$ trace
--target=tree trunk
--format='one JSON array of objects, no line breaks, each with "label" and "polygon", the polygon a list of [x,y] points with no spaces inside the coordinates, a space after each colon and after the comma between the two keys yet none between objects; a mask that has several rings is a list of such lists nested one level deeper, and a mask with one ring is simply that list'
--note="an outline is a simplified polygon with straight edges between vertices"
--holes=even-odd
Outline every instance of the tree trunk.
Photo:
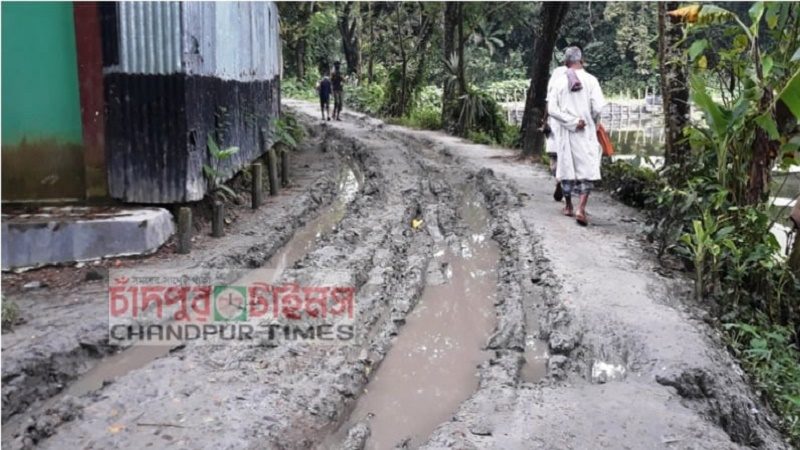
[{"label": "tree trunk", "polygon": [[305,58],[305,47],[306,43],[304,37],[297,40],[295,55],[296,59],[297,80],[304,80],[305,78],[305,64],[304,66]]},{"label": "tree trunk", "polygon": [[[458,38],[456,34],[458,23],[460,17],[458,11],[461,7],[460,3],[454,2],[445,2],[444,9],[443,55],[446,64],[452,61],[454,57],[462,59],[464,54],[459,55],[457,51],[458,46],[456,41]],[[458,119],[457,103],[458,91],[458,86],[450,80],[444,82],[442,100],[442,124],[444,129],[453,134],[456,130],[456,126]]]},{"label": "tree trunk", "polygon": [[[750,162],[748,184],[746,196],[746,203],[750,205],[754,205],[767,200],[771,176],[771,172],[774,161],[778,153],[778,143],[770,139],[766,131],[760,127],[756,127],[755,132],[755,138],[753,144],[753,154]],[[764,89],[761,100],[761,111],[767,110],[773,99],[772,91]]]},{"label": "tree trunk", "polygon": [[372,6],[373,2],[367,2],[368,8],[369,30],[369,48],[368,71],[368,83],[372,85],[374,78],[374,62],[375,46],[374,23],[374,19],[372,10]]},{"label": "tree trunk", "polygon": [[541,130],[546,104],[547,85],[549,80],[549,67],[553,53],[555,41],[557,40],[561,24],[569,8],[569,3],[563,2],[545,2],[542,7],[542,29],[539,37],[535,39],[535,46],[531,61],[532,73],[530,85],[526,97],[526,101],[521,128],[521,133],[523,146],[522,153],[523,157],[539,156],[543,153],[544,145],[544,135]]},{"label": "tree trunk", "polygon": [[396,28],[396,39],[398,47],[399,66],[390,70],[398,71],[397,75],[390,75],[390,81],[387,88],[383,109],[384,114],[394,117],[402,116],[409,111],[413,97],[419,88],[424,78],[427,59],[428,48],[436,23],[438,19],[436,15],[425,15],[424,3],[415,4],[422,8],[419,15],[423,18],[420,26],[414,28],[410,36],[404,35],[404,24],[401,18],[400,10],[407,3],[395,2]]},{"label": "tree trunk", "polygon": [[295,60],[298,80],[304,80],[306,75],[306,68],[305,64],[307,45],[305,30],[307,30],[310,24],[311,18],[315,11],[315,4],[312,2],[307,6],[303,4],[299,7],[298,22],[303,24],[303,32],[299,33],[295,44]]},{"label": "tree trunk", "polygon": [[361,84],[362,73],[361,70],[362,69],[361,64],[363,60],[363,53],[362,49],[361,42],[363,42],[363,34],[362,36],[363,28],[361,2],[357,2],[356,5],[357,10],[355,15],[354,22],[356,25],[355,30],[356,30],[355,34],[357,45],[356,44],[357,54],[357,58],[358,64],[356,74],[359,84]]},{"label": "tree trunk", "polygon": [[[755,128],[755,137],[753,145],[753,154],[750,161],[748,185],[746,196],[747,204],[754,205],[767,200],[770,188],[771,174],[773,164],[778,155],[780,143],[770,138],[768,134],[761,126]],[[787,118],[782,114],[777,114],[776,108],[771,107],[774,97],[771,89],[763,88],[760,103],[760,110],[770,114],[779,130],[785,130]],[[761,85],[765,84],[763,78],[760,52],[757,40],[754,46],[752,57],[756,64],[756,73]]]},{"label": "tree trunk", "polygon": [[463,2],[458,2],[457,18],[458,44],[457,50],[458,60],[457,72],[458,88],[458,94],[462,95],[466,93],[467,87],[465,69],[464,48],[465,42],[463,24],[464,26],[464,13]]},{"label": "tree trunk", "polygon": [[[683,130],[688,125],[690,112],[687,73],[688,64],[683,59],[683,48],[678,46],[682,36],[681,26],[677,23],[672,23],[667,17],[667,12],[678,8],[679,2],[658,3],[659,55],[659,65],[661,77],[661,89],[663,104],[665,132],[665,164],[683,166],[686,162],[690,149],[689,143],[684,141]],[[678,170],[671,171],[673,184],[677,181],[676,177],[680,177],[684,171]]]},{"label": "tree trunk", "polygon": [[352,17],[352,2],[345,2],[343,8],[339,9],[338,24],[341,33],[343,52],[345,57],[347,68],[347,74],[351,75],[360,73],[360,52],[359,50],[360,44],[357,31],[357,17]]}]

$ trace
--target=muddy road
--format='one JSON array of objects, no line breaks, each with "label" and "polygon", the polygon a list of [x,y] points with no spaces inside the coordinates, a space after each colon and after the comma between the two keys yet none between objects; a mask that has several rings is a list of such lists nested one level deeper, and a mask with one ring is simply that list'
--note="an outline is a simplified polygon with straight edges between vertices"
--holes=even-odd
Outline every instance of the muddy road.
[{"label": "muddy road", "polygon": [[12,448],[367,448],[741,448],[788,448],[773,426],[775,419],[758,398],[699,310],[688,303],[691,284],[680,275],[658,271],[650,250],[640,239],[641,217],[599,193],[590,204],[592,226],[583,229],[562,215],[550,196],[553,183],[544,170],[511,160],[512,152],[468,143],[439,133],[413,131],[347,112],[343,122],[319,122],[315,105],[288,101],[312,134],[293,158],[294,185],[237,224],[224,239],[200,242],[193,254],[145,264],[146,268],[268,268],[301,276],[328,270],[340,271],[356,289],[356,345],[321,346],[288,341],[275,345],[185,345],[167,349],[133,348],[120,351],[107,343],[106,285],[94,282],[66,292],[52,290],[17,298],[27,322],[3,337],[3,445]]}]

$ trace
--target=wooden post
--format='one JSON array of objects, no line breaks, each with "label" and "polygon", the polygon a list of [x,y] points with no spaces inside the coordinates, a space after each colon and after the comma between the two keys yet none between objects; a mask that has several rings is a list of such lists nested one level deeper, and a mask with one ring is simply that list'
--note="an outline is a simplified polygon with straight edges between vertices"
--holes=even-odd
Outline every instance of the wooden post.
[{"label": "wooden post", "polygon": [[192,213],[190,207],[180,207],[178,214],[178,253],[183,254],[188,254],[191,250],[192,219]]},{"label": "wooden post", "polygon": [[268,165],[267,169],[268,175],[270,194],[272,196],[277,196],[279,190],[277,172],[277,157],[275,149],[271,148],[267,153],[267,157]]},{"label": "wooden post", "polygon": [[212,237],[220,237],[224,236],[224,204],[220,201],[214,201],[212,208]]},{"label": "wooden post", "polygon": [[255,209],[259,208],[263,201],[263,165],[260,163],[254,163],[251,167],[252,177],[251,208]]},{"label": "wooden post", "polygon": [[281,186],[285,188],[289,185],[289,163],[290,153],[289,149],[285,148],[281,150],[281,168],[280,172],[281,176]]}]

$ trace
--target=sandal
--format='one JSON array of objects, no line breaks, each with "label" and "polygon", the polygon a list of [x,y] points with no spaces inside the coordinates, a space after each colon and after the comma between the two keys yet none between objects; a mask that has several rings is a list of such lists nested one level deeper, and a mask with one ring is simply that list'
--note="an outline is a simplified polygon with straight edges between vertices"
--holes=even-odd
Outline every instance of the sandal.
[{"label": "sandal", "polygon": [[553,197],[556,202],[560,202],[563,198],[563,191],[561,186],[559,182],[556,186],[553,196]]},{"label": "sandal", "polygon": [[565,207],[561,210],[562,214],[569,217],[573,217],[574,213],[572,209],[573,208]]},{"label": "sandal", "polygon": [[575,215],[576,221],[579,225],[584,226],[588,226],[588,222],[585,214],[581,214],[579,213]]}]

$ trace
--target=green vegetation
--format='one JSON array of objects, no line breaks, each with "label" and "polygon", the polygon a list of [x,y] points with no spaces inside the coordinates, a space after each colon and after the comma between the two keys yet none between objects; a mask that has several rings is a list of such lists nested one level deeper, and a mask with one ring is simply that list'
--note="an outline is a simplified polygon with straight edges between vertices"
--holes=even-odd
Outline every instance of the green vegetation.
[{"label": "green vegetation", "polygon": [[207,141],[207,148],[212,160],[213,165],[203,164],[203,171],[208,183],[208,189],[212,197],[227,200],[236,196],[235,192],[228,186],[224,184],[224,179],[221,167],[224,161],[229,159],[239,151],[239,147],[230,147],[225,149],[221,149],[214,138],[213,134],[209,133]]},{"label": "green vegetation", "polygon": [[[330,70],[334,61],[340,61],[348,76],[345,99],[348,107],[392,122],[425,129],[444,129],[481,143],[517,147],[520,143],[519,127],[508,124],[499,104],[508,101],[524,101],[530,82],[528,75],[532,54],[532,41],[541,29],[541,4],[517,2],[491,4],[467,3],[450,12],[442,3],[307,3],[280,3],[286,72],[282,85],[283,96],[313,101],[317,98],[314,87],[322,72]],[[582,45],[587,53],[591,68],[603,81],[607,94],[639,94],[646,87],[652,91],[657,85],[655,29],[655,6],[651,4],[594,2],[570,8],[565,19],[563,35],[556,41],[556,52],[550,66],[555,66],[563,48],[575,44]],[[454,98],[452,124],[443,118],[442,99],[446,94]],[[442,54],[442,45],[449,37],[453,42],[453,54]],[[443,13],[451,19],[450,34],[440,26]],[[350,24],[346,35],[342,34],[342,23]]]},{"label": "green vegetation", "polygon": [[604,182],[621,201],[650,210],[651,238],[657,243],[660,255],[676,255],[694,275],[696,301],[708,307],[724,331],[732,349],[767,400],[782,417],[784,429],[795,444],[800,444],[800,283],[797,267],[791,267],[771,230],[775,220],[770,216],[769,185],[773,163],[783,168],[798,164],[800,101],[800,28],[800,9],[796,3],[754,3],[744,17],[713,5],[683,8],[674,14],[687,20],[685,54],[690,63],[688,92],[696,108],[702,112],[705,121],[685,128],[683,141],[689,144],[689,154],[680,162],[666,166],[658,172],[621,162],[604,166]]},{"label": "green vegetation", "polygon": [[[649,211],[650,236],[662,258],[678,259],[695,280],[694,299],[708,309],[756,384],[783,419],[783,425],[796,444],[800,444],[800,374],[798,352],[800,341],[800,268],[790,267],[771,231],[774,224],[768,203],[772,167],[800,164],[800,4],[789,2],[703,4],[686,6],[668,13],[664,4],[633,2],[587,2],[558,6],[527,2],[477,3],[280,3],[286,55],[297,55],[287,61],[283,95],[315,100],[314,84],[335,59],[347,63],[347,106],[397,123],[421,129],[442,129],[478,143],[518,147],[524,143],[525,154],[540,155],[543,141],[539,127],[546,83],[535,69],[557,65],[566,46],[582,45],[589,70],[598,77],[608,98],[640,97],[645,92],[662,92],[668,102],[666,166],[651,170],[639,161],[603,163],[604,186],[623,202]],[[507,124],[500,102],[525,102],[523,129]],[[703,116],[701,122],[685,114],[687,102]]]},{"label": "green vegetation", "polygon": [[633,162],[623,161],[612,162],[605,159],[602,166],[602,186],[618,199],[628,205],[639,208],[649,207],[657,194],[664,184],[656,171],[640,165],[641,159],[637,158]]},{"label": "green vegetation", "polygon": [[2,331],[11,331],[14,325],[19,318],[19,308],[17,304],[12,301],[8,300],[4,297],[2,297],[2,310],[0,313],[1,323],[2,327]]},{"label": "green vegetation", "polygon": [[428,107],[423,109],[414,109],[409,115],[402,117],[388,119],[389,123],[420,129],[431,130],[438,130],[442,129],[441,110]]},{"label": "green vegetation", "polygon": [[294,115],[288,112],[283,112],[281,117],[274,120],[274,133],[275,145],[288,150],[295,149],[300,141],[304,138],[305,133]]},{"label": "green vegetation", "polygon": [[[725,326],[729,343],[735,354],[742,362],[745,369],[753,378],[758,389],[766,394],[775,408],[781,415],[790,440],[796,445],[800,440],[800,363],[800,353],[792,341],[795,333],[791,328],[777,325],[767,326],[755,326],[743,323],[732,323]],[[766,323],[767,319],[761,319],[758,323]]]}]

